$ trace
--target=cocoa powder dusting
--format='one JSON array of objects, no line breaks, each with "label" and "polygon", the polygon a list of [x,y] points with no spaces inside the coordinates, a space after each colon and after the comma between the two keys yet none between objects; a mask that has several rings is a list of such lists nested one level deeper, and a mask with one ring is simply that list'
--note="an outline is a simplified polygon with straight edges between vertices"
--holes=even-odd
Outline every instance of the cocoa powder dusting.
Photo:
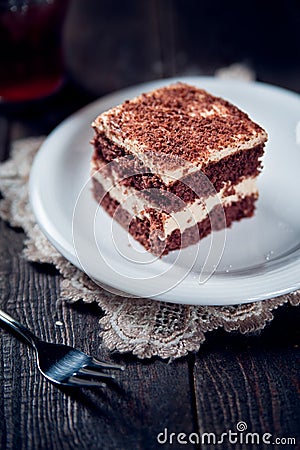
[{"label": "cocoa powder dusting", "polygon": [[97,118],[94,124],[95,131],[107,132],[125,145],[134,145],[139,152],[151,152],[172,157],[180,157],[189,162],[204,164],[211,154],[229,147],[237,147],[246,143],[257,136],[262,144],[267,137],[263,129],[251,120],[248,115],[235,106],[223,99],[214,96],[201,89],[182,83],[177,83],[142,95],[104,113]]}]

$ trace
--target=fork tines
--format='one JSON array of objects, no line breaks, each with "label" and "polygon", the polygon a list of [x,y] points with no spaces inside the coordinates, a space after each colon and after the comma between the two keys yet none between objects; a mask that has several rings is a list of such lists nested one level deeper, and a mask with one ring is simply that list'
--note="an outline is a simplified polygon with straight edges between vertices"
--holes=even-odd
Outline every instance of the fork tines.
[{"label": "fork tines", "polygon": [[[104,387],[107,385],[103,382],[99,380],[103,379],[110,380],[115,380],[115,375],[110,373],[103,372],[101,369],[123,370],[126,368],[121,365],[111,363],[107,363],[99,360],[96,358],[92,357],[89,363],[80,369],[68,379],[68,384],[77,385],[83,385],[81,386],[91,387],[95,386],[100,387]],[[90,377],[95,378],[95,380],[91,380]]]}]

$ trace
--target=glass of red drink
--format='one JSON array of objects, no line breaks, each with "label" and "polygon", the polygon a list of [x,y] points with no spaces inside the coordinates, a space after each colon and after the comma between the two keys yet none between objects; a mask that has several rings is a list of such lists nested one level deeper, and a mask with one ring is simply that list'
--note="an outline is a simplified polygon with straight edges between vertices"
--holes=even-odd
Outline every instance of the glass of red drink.
[{"label": "glass of red drink", "polygon": [[19,102],[42,98],[56,91],[62,85],[64,74],[62,51],[62,27],[69,0],[0,0],[0,100],[6,102]]}]

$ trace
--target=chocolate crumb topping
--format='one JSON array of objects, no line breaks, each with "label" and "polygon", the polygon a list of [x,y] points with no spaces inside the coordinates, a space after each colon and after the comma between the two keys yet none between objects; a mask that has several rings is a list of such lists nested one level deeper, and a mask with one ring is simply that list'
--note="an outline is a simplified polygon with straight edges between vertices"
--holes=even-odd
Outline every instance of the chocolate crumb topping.
[{"label": "chocolate crumb topping", "polygon": [[93,125],[96,131],[100,133],[105,133],[108,137],[126,148],[135,148],[136,152],[152,152],[156,154],[182,158],[187,161],[201,165],[206,163],[212,154],[217,153],[226,148],[237,148],[256,145],[266,141],[267,135],[263,129],[249,118],[247,114],[224,99],[212,95],[201,89],[182,83],[177,83],[139,96],[98,116]]}]

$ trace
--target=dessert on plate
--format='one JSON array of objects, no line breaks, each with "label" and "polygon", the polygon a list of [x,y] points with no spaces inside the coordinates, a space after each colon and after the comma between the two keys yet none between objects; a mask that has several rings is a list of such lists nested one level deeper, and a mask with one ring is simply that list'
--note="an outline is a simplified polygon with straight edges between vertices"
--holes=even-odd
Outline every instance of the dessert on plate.
[{"label": "dessert on plate", "polygon": [[91,171],[94,196],[98,203],[152,254],[165,255],[170,251],[186,247],[199,241],[212,231],[231,226],[232,222],[253,216],[258,195],[256,180],[262,168],[262,160],[267,133],[244,112],[229,102],[194,86],[179,82],[138,96],[99,115],[92,124],[95,134],[93,141],[94,150],[91,163]]}]

